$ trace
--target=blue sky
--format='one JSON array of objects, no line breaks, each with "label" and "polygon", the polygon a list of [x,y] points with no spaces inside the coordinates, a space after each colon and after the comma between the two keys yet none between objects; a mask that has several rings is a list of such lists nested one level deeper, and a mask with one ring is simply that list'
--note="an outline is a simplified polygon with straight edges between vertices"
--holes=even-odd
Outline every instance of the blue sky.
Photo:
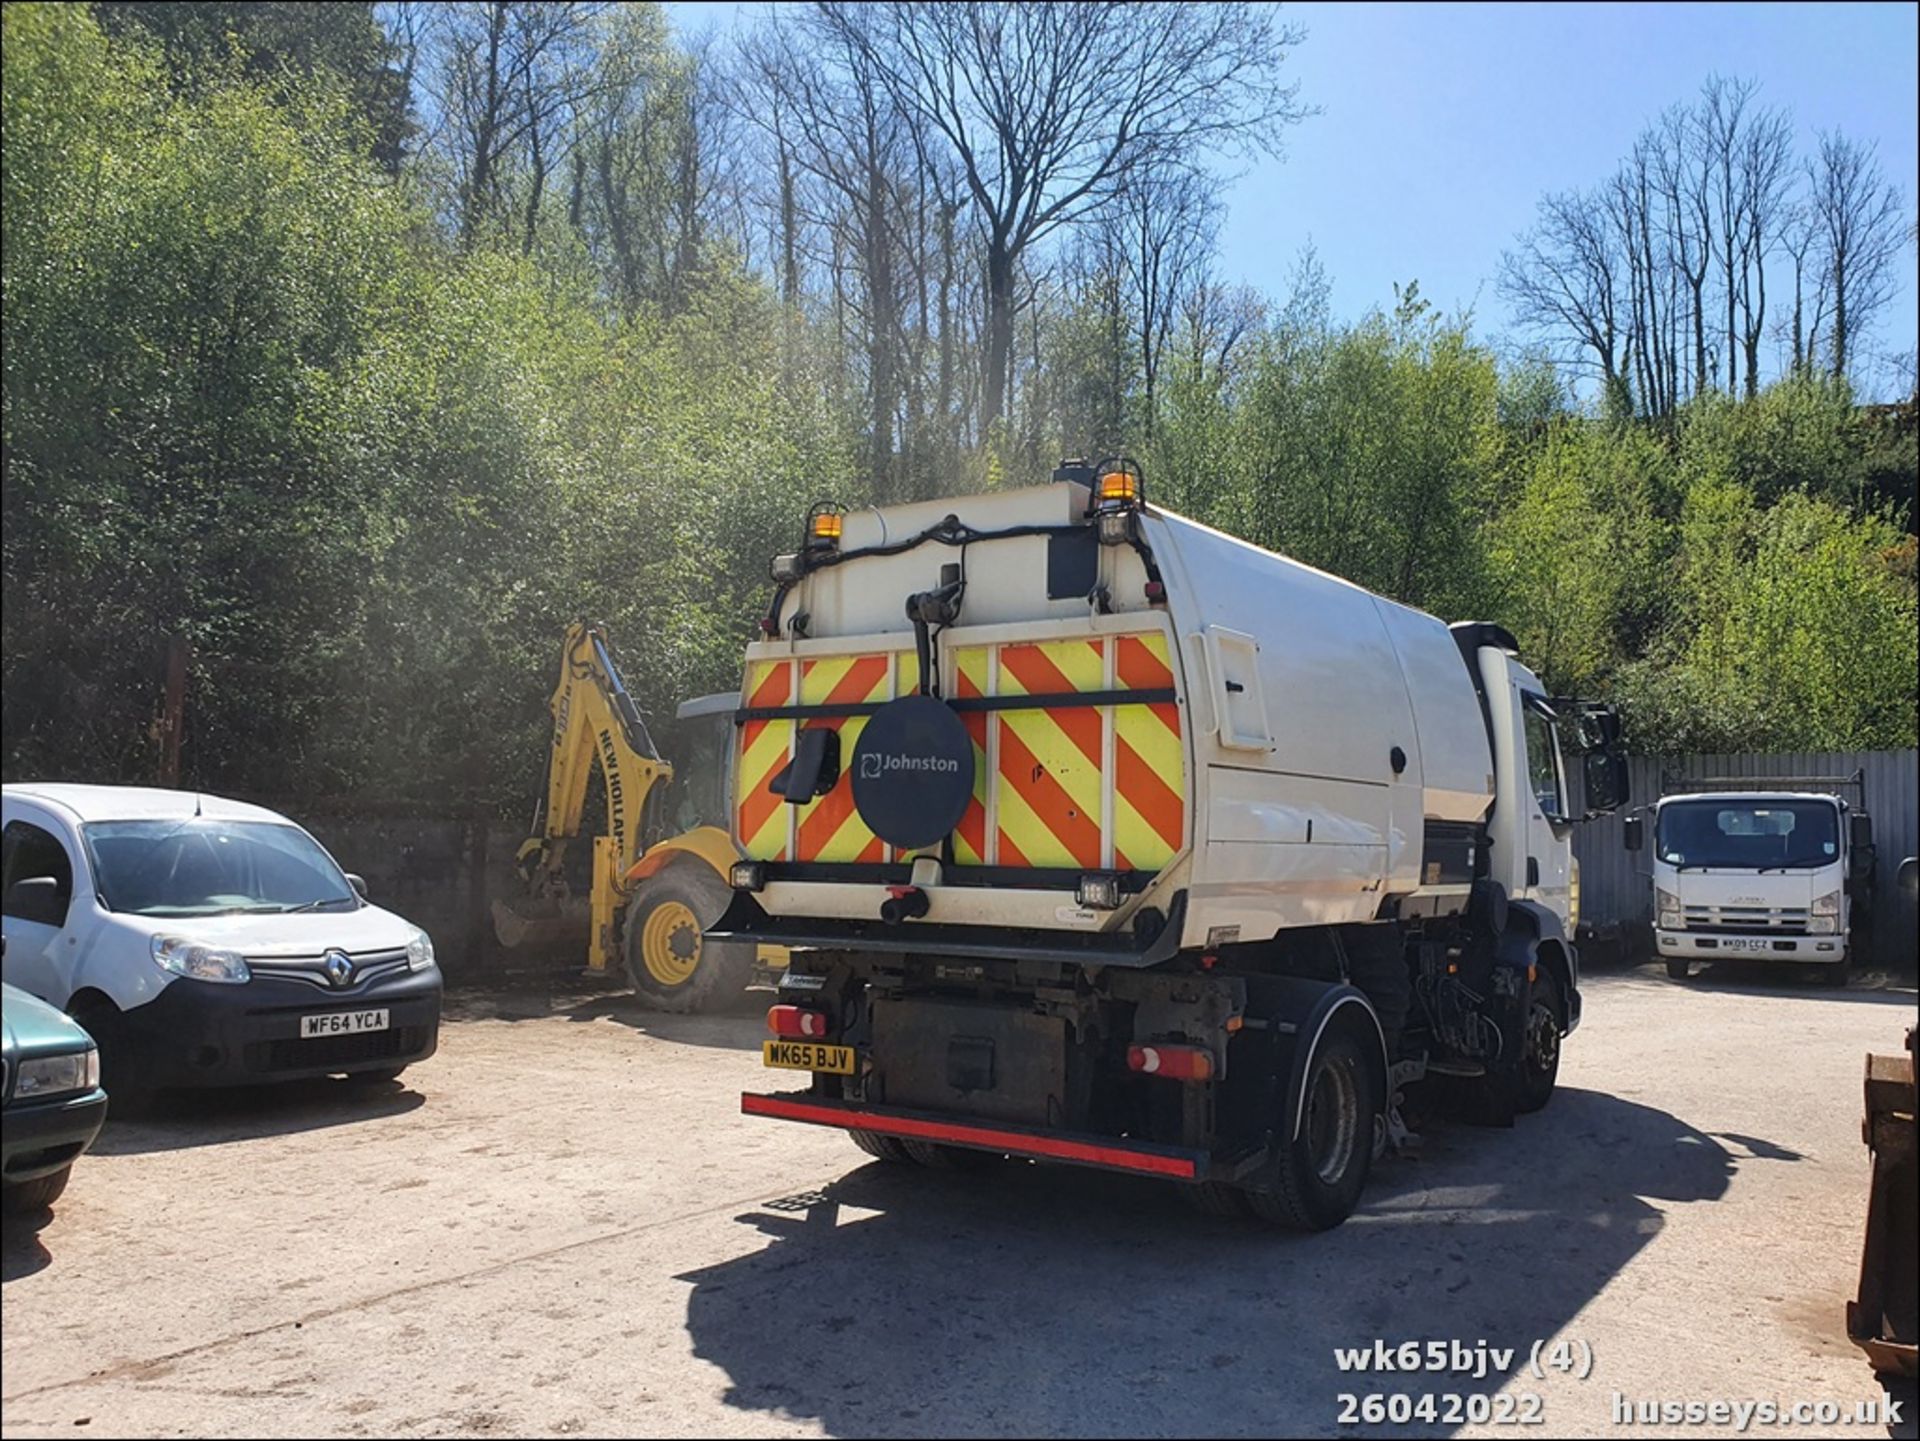
[{"label": "blue sky", "polygon": [[[1509,320],[1491,282],[1502,250],[1528,222],[1543,192],[1595,183],[1611,172],[1645,122],[1674,101],[1691,98],[1712,72],[1759,80],[1761,101],[1791,110],[1803,154],[1828,127],[1878,143],[1880,161],[1912,213],[1920,164],[1920,7],[1907,4],[1334,4],[1306,2],[1285,6],[1284,15],[1309,33],[1289,62],[1305,100],[1323,112],[1291,131],[1285,159],[1244,165],[1230,189],[1221,249],[1222,273],[1274,295],[1284,294],[1296,256],[1311,239],[1332,281],[1335,313],[1349,317],[1392,302],[1394,282],[1418,279],[1422,294],[1448,308],[1473,305],[1481,333],[1500,336]],[[1916,346],[1917,318],[1913,252],[1907,251],[1903,289],[1881,329],[1875,349],[1902,353]],[[682,29],[727,28],[761,12],[759,5],[668,3]]]}]

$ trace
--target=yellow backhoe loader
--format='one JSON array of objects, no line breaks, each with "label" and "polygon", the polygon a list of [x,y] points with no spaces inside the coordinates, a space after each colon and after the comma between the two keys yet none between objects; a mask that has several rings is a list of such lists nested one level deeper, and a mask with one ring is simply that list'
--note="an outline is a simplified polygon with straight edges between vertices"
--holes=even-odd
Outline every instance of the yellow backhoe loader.
[{"label": "yellow backhoe loader", "polygon": [[[740,855],[725,828],[699,821],[725,817],[726,744],[714,746],[716,764],[699,768],[710,784],[677,786],[682,801],[674,817],[684,828],[649,846],[644,834],[675,770],[658,752],[616,667],[603,626],[576,622],[566,630],[560,677],[550,703],[553,725],[545,801],[537,808],[531,836],[516,853],[516,870],[529,893],[512,906],[496,898],[492,908],[497,937],[506,948],[557,944],[577,936],[583,908],[587,922],[587,972],[604,976],[620,958],[638,997],[659,1010],[688,1014],[738,994],[757,974],[785,966],[785,949],[704,940],[701,930],[721,914],[731,897],[727,874]],[[569,847],[581,830],[591,776],[597,765],[604,785],[605,833],[592,837],[590,894],[582,908],[565,874]],[[689,702],[680,709],[681,718],[731,714],[739,699],[732,694]]]}]

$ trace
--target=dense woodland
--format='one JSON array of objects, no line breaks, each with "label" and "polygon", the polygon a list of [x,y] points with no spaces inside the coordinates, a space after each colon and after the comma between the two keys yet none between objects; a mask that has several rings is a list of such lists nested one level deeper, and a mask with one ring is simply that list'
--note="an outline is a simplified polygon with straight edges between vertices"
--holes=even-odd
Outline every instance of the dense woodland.
[{"label": "dense woodland", "polygon": [[1326,272],[1340,257],[1303,255],[1285,294],[1257,295],[1219,275],[1213,244],[1236,164],[1325,119],[1312,111],[1312,40],[1265,6],[829,4],[779,7],[735,39],[684,46],[652,4],[44,4],[4,6],[4,769],[8,777],[153,778],[169,637],[189,647],[183,779],[230,792],[523,808],[534,792],[560,629],[575,615],[606,620],[650,722],[685,696],[734,687],[773,549],[789,548],[811,501],[889,501],[1040,482],[1063,453],[1134,453],[1157,501],[1445,616],[1504,621],[1556,691],[1621,698],[1637,750],[1908,747],[1916,736],[1915,410],[1911,362],[1887,364],[1875,323],[1914,269],[1912,203],[1881,175],[1868,137],[1802,137],[1748,82],[1713,79],[1653,122],[1613,178],[1571,177],[1504,257],[1487,257],[1524,333],[1500,338],[1428,305],[1413,278],[1359,318],[1332,314]]}]

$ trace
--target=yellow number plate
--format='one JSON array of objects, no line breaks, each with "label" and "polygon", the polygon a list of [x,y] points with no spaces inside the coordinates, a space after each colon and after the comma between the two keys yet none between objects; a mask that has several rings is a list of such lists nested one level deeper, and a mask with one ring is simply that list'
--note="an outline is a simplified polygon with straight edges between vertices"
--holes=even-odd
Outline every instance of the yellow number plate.
[{"label": "yellow number plate", "polygon": [[766,1066],[849,1075],[855,1072],[855,1050],[851,1046],[772,1040],[763,1043],[763,1062]]}]

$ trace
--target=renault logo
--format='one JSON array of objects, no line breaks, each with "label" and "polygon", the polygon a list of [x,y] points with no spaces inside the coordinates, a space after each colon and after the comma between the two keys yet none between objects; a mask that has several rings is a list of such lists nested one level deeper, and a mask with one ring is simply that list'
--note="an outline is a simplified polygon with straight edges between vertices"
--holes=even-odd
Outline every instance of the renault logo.
[{"label": "renault logo", "polygon": [[343,951],[334,949],[326,952],[323,958],[323,970],[330,984],[336,988],[344,988],[350,985],[354,978],[355,968],[351,957]]}]

